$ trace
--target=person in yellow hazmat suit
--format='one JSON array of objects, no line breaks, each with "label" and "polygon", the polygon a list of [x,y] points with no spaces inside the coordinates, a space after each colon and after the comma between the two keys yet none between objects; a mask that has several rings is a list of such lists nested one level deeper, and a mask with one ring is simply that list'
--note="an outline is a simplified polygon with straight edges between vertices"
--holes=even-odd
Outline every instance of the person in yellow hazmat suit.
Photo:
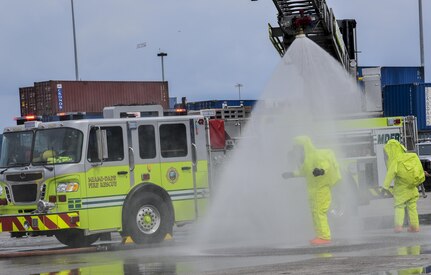
[{"label": "person in yellow hazmat suit", "polygon": [[[408,230],[410,232],[419,232],[419,220],[417,208],[417,201],[419,197],[419,194],[417,186],[425,180],[425,173],[419,159],[415,153],[407,153],[406,148],[398,141],[394,139],[390,139],[384,147],[385,156],[387,171],[383,186],[383,193],[392,193],[394,200],[395,215],[394,218],[394,231],[397,233],[402,232],[403,228],[405,213],[405,209],[407,209],[410,226]],[[394,182],[392,192],[389,191],[392,181]]]},{"label": "person in yellow hazmat suit", "polygon": [[316,149],[310,138],[306,136],[299,136],[294,139],[295,145],[292,153],[296,154],[300,164],[300,168],[296,171],[283,173],[282,177],[286,179],[293,177],[305,177],[307,183],[308,199],[310,206],[316,237],[309,242],[313,245],[331,244],[331,234],[329,225],[327,215],[331,202],[331,187],[335,185],[341,178],[340,170],[333,151],[328,149]]}]

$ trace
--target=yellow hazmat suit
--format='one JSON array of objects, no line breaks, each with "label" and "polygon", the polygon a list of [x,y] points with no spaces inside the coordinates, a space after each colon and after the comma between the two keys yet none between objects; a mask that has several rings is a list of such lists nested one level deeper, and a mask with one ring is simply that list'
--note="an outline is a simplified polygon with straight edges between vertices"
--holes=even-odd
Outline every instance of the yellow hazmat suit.
[{"label": "yellow hazmat suit", "polygon": [[[306,178],[309,202],[312,213],[312,218],[317,239],[327,240],[331,240],[331,234],[328,222],[327,215],[331,202],[331,187],[337,183],[341,178],[339,167],[334,154],[330,149],[316,149],[312,143],[310,138],[306,136],[300,136],[295,138],[296,145],[302,146],[304,151],[303,162],[298,171],[293,172],[293,176],[302,176]],[[324,174],[313,172],[316,168],[322,171]]]},{"label": "yellow hazmat suit", "polygon": [[403,226],[405,213],[405,208],[407,208],[410,223],[410,227],[409,231],[414,232],[419,232],[419,221],[417,209],[417,201],[419,197],[418,188],[410,183],[411,182],[402,179],[407,177],[406,176],[402,170],[398,168],[401,161],[406,161],[402,157],[406,152],[406,148],[396,140],[390,139],[384,147],[384,151],[387,157],[387,171],[383,187],[384,189],[388,190],[392,181],[394,181],[393,188],[395,215],[395,231],[400,232]]}]

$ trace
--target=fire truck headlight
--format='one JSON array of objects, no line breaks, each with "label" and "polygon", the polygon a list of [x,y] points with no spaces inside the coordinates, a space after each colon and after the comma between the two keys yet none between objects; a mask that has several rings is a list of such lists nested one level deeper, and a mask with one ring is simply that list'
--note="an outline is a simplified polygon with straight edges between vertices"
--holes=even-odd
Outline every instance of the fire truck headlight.
[{"label": "fire truck headlight", "polygon": [[57,193],[74,192],[78,191],[79,189],[79,183],[75,182],[69,182],[67,183],[59,183],[57,186]]},{"label": "fire truck headlight", "polygon": [[55,207],[55,204],[50,202],[45,202],[47,201],[40,200],[37,205],[37,209],[38,213],[47,213],[47,212]]}]

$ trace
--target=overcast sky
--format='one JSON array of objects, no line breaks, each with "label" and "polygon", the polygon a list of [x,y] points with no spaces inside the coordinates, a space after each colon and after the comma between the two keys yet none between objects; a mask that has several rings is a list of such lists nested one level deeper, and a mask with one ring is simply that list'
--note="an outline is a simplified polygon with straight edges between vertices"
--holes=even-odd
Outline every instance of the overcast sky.
[{"label": "overcast sky", "polygon": [[[220,0],[216,1],[200,0],[74,0],[79,71],[79,76],[81,80],[161,81],[161,61],[157,53],[164,50],[168,55],[165,59],[165,78],[169,83],[170,95],[179,98],[186,96],[189,101],[216,99],[238,99],[237,82],[242,84],[241,99],[256,99],[264,88],[280,58],[268,38],[268,23],[276,27],[276,8],[271,0]],[[1,71],[0,76],[0,108],[3,118],[0,122],[0,128],[14,123],[13,117],[19,116],[19,87],[32,86],[34,82],[53,80],[75,80],[75,74],[70,0],[0,0]],[[327,0],[328,5],[333,9],[337,19],[354,18],[357,22],[359,66],[420,66],[418,19],[418,2],[414,0]],[[431,16],[431,0],[423,0],[426,72],[427,82],[431,82]],[[146,47],[136,48],[139,43],[146,43]]]}]

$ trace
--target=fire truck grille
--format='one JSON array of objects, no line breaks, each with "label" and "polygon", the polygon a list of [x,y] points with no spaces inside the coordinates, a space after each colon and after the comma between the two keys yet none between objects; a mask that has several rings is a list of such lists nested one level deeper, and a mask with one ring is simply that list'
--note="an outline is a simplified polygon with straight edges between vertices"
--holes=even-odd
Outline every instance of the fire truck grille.
[{"label": "fire truck grille", "polygon": [[34,181],[40,179],[42,179],[42,173],[20,173],[22,174],[17,174],[7,175],[6,178],[7,181],[15,182],[19,182]]},{"label": "fire truck grille", "polygon": [[18,185],[12,185],[12,191],[14,200],[16,203],[20,203],[35,202],[37,197],[37,184],[20,184]]}]

